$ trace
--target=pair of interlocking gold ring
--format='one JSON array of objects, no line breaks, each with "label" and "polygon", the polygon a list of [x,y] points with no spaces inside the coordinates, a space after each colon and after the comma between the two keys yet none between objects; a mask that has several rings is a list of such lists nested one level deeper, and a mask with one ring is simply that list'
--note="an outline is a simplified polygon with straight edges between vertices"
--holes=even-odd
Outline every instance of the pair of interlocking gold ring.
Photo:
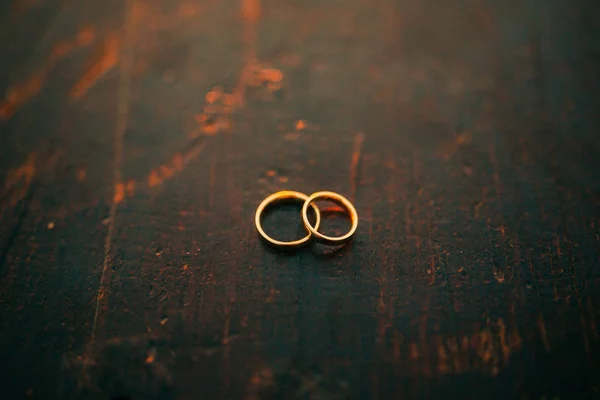
[{"label": "pair of interlocking gold ring", "polygon": [[[329,191],[322,191],[314,193],[309,196],[303,193],[295,191],[285,190],[273,194],[264,199],[258,207],[255,216],[255,225],[260,235],[271,245],[281,249],[291,249],[298,248],[306,244],[313,236],[316,242],[327,245],[341,245],[347,242],[355,232],[358,226],[358,215],[354,206],[348,199],[337,193]],[[277,202],[291,199],[304,201],[301,213],[304,225],[308,233],[306,236],[298,240],[287,242],[276,240],[267,235],[263,229],[261,223],[261,216],[264,210],[270,205]],[[330,200],[340,205],[346,210],[350,217],[352,225],[350,231],[343,236],[335,237],[328,236],[318,232],[321,220],[320,209],[313,203],[318,200]],[[316,218],[314,227],[310,222],[308,218],[308,211],[309,206],[313,209]]]}]

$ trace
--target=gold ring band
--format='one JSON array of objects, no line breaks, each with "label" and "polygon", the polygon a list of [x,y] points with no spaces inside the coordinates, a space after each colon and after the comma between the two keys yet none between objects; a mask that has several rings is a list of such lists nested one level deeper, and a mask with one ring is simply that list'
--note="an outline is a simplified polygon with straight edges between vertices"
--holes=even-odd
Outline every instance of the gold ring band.
[{"label": "gold ring band", "polygon": [[[304,202],[302,210],[302,216],[304,224],[307,230],[314,236],[316,241],[322,244],[331,245],[340,245],[348,241],[355,232],[358,226],[358,215],[354,206],[348,199],[338,193],[327,191],[321,191],[312,194]],[[350,217],[352,225],[350,231],[344,235],[339,237],[332,237],[319,233],[317,224],[313,227],[308,219],[307,213],[309,205],[313,205],[313,202],[319,199],[330,200],[344,207],[348,213]]]},{"label": "gold ring band", "polygon": [[[286,190],[278,192],[272,194],[263,200],[258,207],[255,214],[255,225],[260,235],[271,245],[285,249],[291,249],[300,247],[308,242],[311,237],[311,232],[307,227],[308,235],[301,239],[288,242],[279,241],[272,238],[263,230],[261,223],[261,216],[266,207],[278,201],[289,199],[297,199],[305,202],[306,210],[308,209],[306,202],[309,198],[306,194],[299,192]],[[320,224],[321,220],[320,212],[317,206],[313,204],[312,207],[316,216],[315,226],[318,228]],[[303,216],[307,214],[307,212],[303,212]],[[304,220],[308,222],[308,217]],[[307,226],[305,221],[305,227]]]}]

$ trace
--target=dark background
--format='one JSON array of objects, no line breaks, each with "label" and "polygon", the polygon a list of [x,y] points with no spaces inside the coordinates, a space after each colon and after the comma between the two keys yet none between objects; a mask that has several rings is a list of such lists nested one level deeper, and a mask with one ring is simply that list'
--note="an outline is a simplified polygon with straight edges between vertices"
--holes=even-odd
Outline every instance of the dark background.
[{"label": "dark background", "polygon": [[[2,398],[179,399],[311,399],[447,397],[543,399],[600,398],[598,315],[600,299],[600,159],[599,116],[600,3],[596,1],[520,0],[179,0],[10,0],[0,5],[0,312],[0,389]],[[253,223],[254,209],[266,195],[280,189],[338,191],[354,201],[361,221],[353,242],[336,253],[314,247],[286,255],[267,250],[258,239]],[[298,207],[287,207],[264,221],[269,232],[286,240],[300,234]],[[340,215],[324,220],[326,233],[345,228]]]}]

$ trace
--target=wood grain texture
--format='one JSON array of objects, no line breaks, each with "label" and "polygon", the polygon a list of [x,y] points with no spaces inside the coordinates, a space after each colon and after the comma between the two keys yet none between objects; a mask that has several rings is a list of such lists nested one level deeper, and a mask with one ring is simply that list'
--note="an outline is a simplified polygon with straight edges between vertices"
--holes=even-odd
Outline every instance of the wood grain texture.
[{"label": "wood grain texture", "polygon": [[[600,9],[596,2],[459,0],[455,1],[142,0],[87,2],[14,0],[0,7],[0,85],[5,95],[0,100],[0,389],[6,398],[108,399],[439,398],[591,399],[600,396],[598,312],[600,297],[600,160],[598,72]],[[354,200],[361,221],[352,244],[333,254],[317,247],[286,255],[267,250],[258,239],[253,224],[254,209],[266,195],[281,189],[337,191]],[[266,229],[282,238],[297,235],[298,208],[287,208],[266,219]],[[337,217],[323,221],[329,232],[344,225]]]}]

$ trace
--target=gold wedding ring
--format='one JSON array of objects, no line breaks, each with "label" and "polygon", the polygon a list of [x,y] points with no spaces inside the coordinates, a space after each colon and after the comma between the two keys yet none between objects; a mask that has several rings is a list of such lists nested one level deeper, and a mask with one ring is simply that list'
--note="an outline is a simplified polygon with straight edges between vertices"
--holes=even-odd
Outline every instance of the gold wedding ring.
[{"label": "gold wedding ring", "polygon": [[[273,194],[264,199],[257,208],[255,215],[255,224],[259,233],[267,243],[281,249],[292,249],[300,247],[308,242],[313,235],[317,242],[327,245],[340,245],[345,243],[350,239],[357,229],[358,225],[358,215],[354,206],[348,199],[337,193],[329,191],[320,191],[308,196],[300,192],[285,190]],[[270,205],[280,201],[290,199],[303,200],[304,202],[301,213],[304,225],[309,234],[298,240],[287,242],[276,240],[267,235],[263,229],[261,223],[261,217],[264,210]],[[340,205],[346,210],[350,217],[352,225],[349,232],[342,236],[336,237],[327,236],[318,232],[321,220],[320,212],[315,203],[316,200],[330,200]],[[308,211],[309,206],[314,210],[316,217],[315,224],[313,227],[308,218]]]},{"label": "gold wedding ring", "polygon": [[[303,223],[306,228],[314,237],[317,242],[328,245],[341,245],[348,241],[355,232],[358,226],[358,215],[354,206],[347,198],[337,193],[329,191],[320,191],[313,194],[306,199],[303,205],[302,212]],[[318,232],[318,223],[313,227],[308,219],[308,207],[313,206],[315,201],[320,199],[325,200],[330,200],[340,205],[345,208],[349,215],[352,223],[350,231],[344,235],[339,237],[335,237],[327,236]]]},{"label": "gold wedding ring", "polygon": [[[285,191],[276,192],[263,200],[258,207],[255,214],[255,224],[259,233],[269,244],[281,249],[287,249],[289,250],[300,247],[307,243],[311,236],[310,230],[308,231],[308,235],[298,240],[287,242],[276,240],[267,235],[263,229],[261,223],[261,216],[266,207],[274,203],[285,200],[293,199],[307,201],[309,197],[305,194],[294,191],[285,190]],[[312,208],[314,210],[316,217],[315,226],[318,230],[321,220],[321,216],[318,208],[315,204],[311,204]],[[306,203],[304,208],[308,209],[308,205]],[[306,215],[307,211],[302,214]],[[305,221],[309,221],[307,217]]]}]

